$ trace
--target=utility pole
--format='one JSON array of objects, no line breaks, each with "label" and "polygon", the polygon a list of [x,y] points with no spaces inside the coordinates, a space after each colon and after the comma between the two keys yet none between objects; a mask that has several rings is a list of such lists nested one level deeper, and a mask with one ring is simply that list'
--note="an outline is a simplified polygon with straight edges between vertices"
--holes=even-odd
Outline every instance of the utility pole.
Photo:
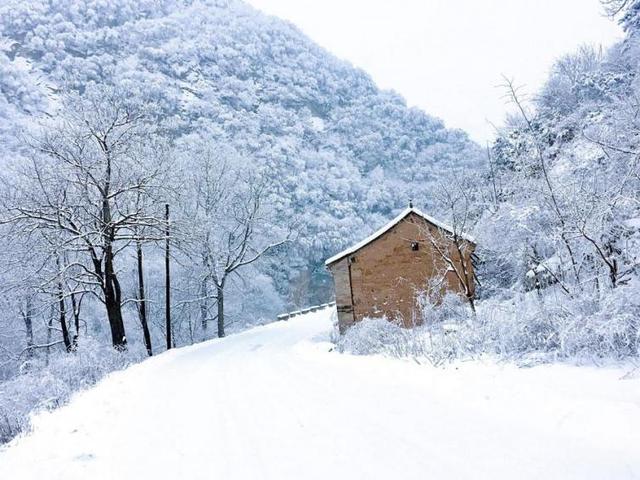
[{"label": "utility pole", "polygon": [[165,203],[165,210],[166,236],[165,243],[165,305],[166,327],[166,336],[167,350],[172,348],[171,320],[170,297],[170,235],[169,212],[169,204]]}]

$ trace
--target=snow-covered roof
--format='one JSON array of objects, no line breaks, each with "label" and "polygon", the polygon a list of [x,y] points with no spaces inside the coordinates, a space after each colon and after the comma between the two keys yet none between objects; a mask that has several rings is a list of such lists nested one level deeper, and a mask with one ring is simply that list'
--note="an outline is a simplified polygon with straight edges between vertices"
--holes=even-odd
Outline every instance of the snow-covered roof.
[{"label": "snow-covered roof", "polygon": [[[329,265],[341,259],[346,256],[354,253],[384,234],[405,218],[411,213],[413,213],[423,218],[428,222],[443,230],[453,233],[454,231],[452,227],[437,220],[414,207],[409,207],[405,209],[387,224],[366,238],[350,247],[333,256],[325,261],[325,265]],[[460,237],[472,243],[475,243],[474,237],[464,234],[460,234]]]}]

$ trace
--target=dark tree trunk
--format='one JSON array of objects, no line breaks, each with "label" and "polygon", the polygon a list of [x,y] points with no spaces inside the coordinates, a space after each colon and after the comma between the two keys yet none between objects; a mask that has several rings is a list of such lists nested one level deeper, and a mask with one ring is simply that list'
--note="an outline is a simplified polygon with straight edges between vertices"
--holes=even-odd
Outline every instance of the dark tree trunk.
[{"label": "dark tree trunk", "polygon": [[218,337],[221,338],[225,336],[224,306],[224,289],[223,285],[217,285],[217,293],[216,291],[217,299],[217,323]]},{"label": "dark tree trunk", "polygon": [[113,265],[113,250],[110,244],[105,248],[104,296],[108,319],[110,326],[113,346],[118,350],[122,350],[126,349],[126,337],[121,308],[121,294],[119,282],[115,273]]},{"label": "dark tree trunk", "polygon": [[206,339],[206,335],[208,324],[208,286],[207,277],[205,276],[201,283],[201,297],[200,308],[201,326],[203,334],[203,339]]},{"label": "dark tree trunk", "polygon": [[66,317],[66,312],[64,294],[61,280],[58,283],[58,294],[59,316],[59,321],[61,329],[64,344],[67,351],[71,351],[72,347],[67,324]]},{"label": "dark tree trunk", "polygon": [[55,303],[51,303],[49,318],[47,324],[47,330],[46,343],[47,345],[46,350],[45,365],[48,366],[49,364],[50,349],[51,339],[51,334],[53,326],[54,319],[55,313]]},{"label": "dark tree trunk", "polygon": [[79,337],[80,321],[80,307],[79,303],[76,298],[76,294],[71,292],[70,297],[73,311],[74,325],[75,333],[75,337]]},{"label": "dark tree trunk", "polygon": [[[453,239],[457,254],[457,260],[460,265],[461,273],[456,271],[460,285],[462,288],[469,303],[471,309],[474,317],[476,314],[474,283],[474,277],[471,272],[472,266],[467,264],[467,257],[465,257],[464,248],[461,244],[461,241],[457,237]],[[471,262],[471,256],[469,256],[468,261]]]},{"label": "dark tree trunk", "polygon": [[34,344],[33,325],[33,313],[32,298],[29,294],[26,299],[25,311],[23,317],[25,325],[26,338],[27,348],[27,356],[30,357],[33,353],[32,348]]},{"label": "dark tree trunk", "polygon": [[605,262],[609,268],[609,277],[613,288],[616,288],[617,284],[618,274],[618,267],[617,260],[613,256],[615,251],[613,245],[610,243],[606,245],[606,250],[609,256],[609,260]]},{"label": "dark tree trunk", "polygon": [[70,296],[72,305],[75,333],[72,339],[72,348],[74,351],[77,349],[79,336],[80,322],[80,305],[79,301],[77,301],[75,293],[71,293]]},{"label": "dark tree trunk", "polygon": [[165,204],[165,217],[166,229],[165,252],[165,304],[166,338],[166,346],[168,350],[172,348],[171,304],[170,303],[170,245],[169,204]]},{"label": "dark tree trunk", "polygon": [[[114,259],[113,244],[115,235],[115,231],[112,222],[110,203],[111,169],[111,152],[104,141],[101,146],[102,146],[106,159],[105,182],[102,193],[102,210],[104,261],[104,299],[111,331],[112,341],[113,346],[118,350],[126,350],[126,337],[121,308],[121,294],[119,282],[115,273],[114,266]],[[94,257],[94,264],[97,262]]]},{"label": "dark tree trunk", "polygon": [[474,316],[476,315],[476,309],[474,297],[473,295],[467,295],[467,298],[471,309]]},{"label": "dark tree trunk", "polygon": [[148,326],[147,315],[145,291],[144,285],[143,262],[143,255],[141,242],[139,240],[136,242],[137,256],[138,278],[138,298],[139,302],[138,306],[139,310],[139,316],[143,332],[144,340],[147,352],[149,356],[152,356],[152,347],[149,328]]}]

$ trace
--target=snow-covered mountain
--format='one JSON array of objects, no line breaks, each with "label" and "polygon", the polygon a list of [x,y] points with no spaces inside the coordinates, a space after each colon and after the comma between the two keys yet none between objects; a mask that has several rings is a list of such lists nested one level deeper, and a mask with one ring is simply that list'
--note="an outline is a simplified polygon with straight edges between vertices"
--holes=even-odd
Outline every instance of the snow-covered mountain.
[{"label": "snow-covered mountain", "polygon": [[[281,300],[304,304],[328,300],[328,278],[321,261],[384,222],[411,198],[421,207],[431,203],[430,186],[441,178],[443,172],[479,163],[479,149],[462,131],[447,129],[441,121],[408,106],[395,92],[379,90],[367,74],[321,49],[290,23],[266,15],[238,0],[88,0],[34,1],[7,0],[0,7],[0,121],[0,155],[12,156],[21,147],[16,132],[40,114],[53,114],[60,91],[70,88],[82,91],[89,83],[113,83],[154,106],[164,122],[169,120],[176,142],[207,142],[233,149],[261,168],[269,168],[280,191],[287,218],[295,218],[299,233],[286,261],[261,266],[265,281],[272,278]],[[293,280],[299,285],[295,294],[289,287]]]},{"label": "snow-covered mountain", "polygon": [[0,117],[51,110],[50,102],[63,86],[81,90],[90,82],[114,82],[159,107],[164,117],[173,119],[173,127],[177,136],[191,135],[233,146],[259,164],[274,166],[295,214],[302,216],[307,235],[301,240],[319,259],[360,235],[359,230],[370,228],[368,222],[378,223],[411,197],[418,203],[428,202],[428,184],[438,179],[441,171],[477,163],[479,150],[462,131],[446,129],[441,121],[407,105],[398,94],[379,90],[367,74],[318,47],[293,25],[260,12],[237,0],[87,0],[35,1],[9,0],[0,5],[0,64],[7,73],[0,91]]}]

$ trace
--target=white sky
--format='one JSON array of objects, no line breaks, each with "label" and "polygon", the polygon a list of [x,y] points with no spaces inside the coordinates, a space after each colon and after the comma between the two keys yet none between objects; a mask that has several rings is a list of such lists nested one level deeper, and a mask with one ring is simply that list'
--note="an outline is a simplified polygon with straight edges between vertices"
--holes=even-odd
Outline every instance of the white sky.
[{"label": "white sky", "polygon": [[405,97],[409,105],[418,106],[430,114],[442,118],[448,126],[463,128],[476,140],[483,143],[492,137],[494,130],[490,123],[500,125],[508,108],[502,97],[503,91],[500,87],[503,73],[525,87],[524,91],[532,94],[541,86],[555,59],[582,44],[610,45],[623,35],[616,23],[603,16],[598,0],[247,0],[265,12],[291,21],[316,42],[340,58],[345,59],[367,71],[380,87],[394,89]]}]

